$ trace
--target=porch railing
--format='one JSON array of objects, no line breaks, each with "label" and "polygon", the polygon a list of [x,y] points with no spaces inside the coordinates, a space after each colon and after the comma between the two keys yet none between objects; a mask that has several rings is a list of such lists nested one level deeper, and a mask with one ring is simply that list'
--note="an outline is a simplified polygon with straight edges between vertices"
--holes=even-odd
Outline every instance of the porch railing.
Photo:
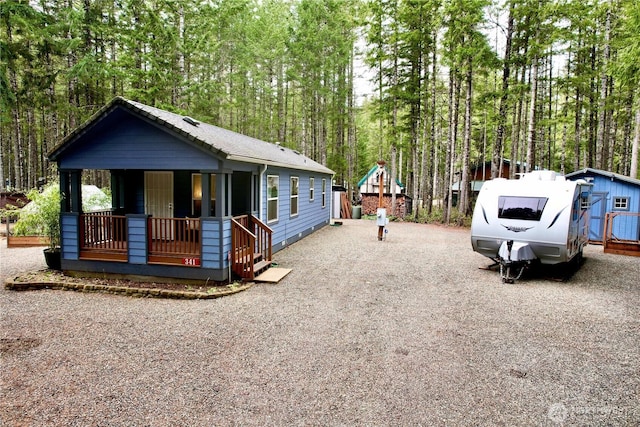
[{"label": "porch railing", "polygon": [[152,217],[148,219],[148,250],[149,262],[154,263],[179,264],[195,267],[200,265],[201,246],[200,237],[200,220],[197,218],[158,218]]},{"label": "porch railing", "polygon": [[271,264],[272,256],[272,229],[258,219],[251,215],[244,215],[232,218],[232,251],[231,262],[233,272],[239,276],[244,280],[253,280],[257,272],[266,268]]},{"label": "porch railing", "polygon": [[616,229],[615,225],[621,221],[625,221],[635,222],[636,227],[640,227],[640,213],[628,212],[607,212],[605,215],[605,219],[603,243],[603,249],[605,253],[612,253],[625,255],[640,256],[640,235],[637,240],[620,238],[615,234],[614,230]]},{"label": "porch railing", "polygon": [[84,213],[80,215],[80,258],[85,259],[102,259],[120,261],[127,261],[127,241],[126,216],[112,215],[110,211],[97,211],[95,212]]}]

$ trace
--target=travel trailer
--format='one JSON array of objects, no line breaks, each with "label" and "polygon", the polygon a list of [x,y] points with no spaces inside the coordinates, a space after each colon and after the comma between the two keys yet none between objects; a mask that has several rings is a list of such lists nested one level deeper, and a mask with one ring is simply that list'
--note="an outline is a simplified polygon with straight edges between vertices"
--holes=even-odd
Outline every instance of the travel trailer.
[{"label": "travel trailer", "polygon": [[525,268],[535,262],[546,264],[558,264],[581,260],[584,246],[588,243],[589,210],[591,197],[591,185],[584,180],[570,181],[552,171],[535,171],[521,175],[521,179],[511,180],[500,178],[485,182],[480,191],[474,210],[471,229],[471,241],[473,250],[493,260],[499,266],[503,282],[512,283],[520,277]]}]

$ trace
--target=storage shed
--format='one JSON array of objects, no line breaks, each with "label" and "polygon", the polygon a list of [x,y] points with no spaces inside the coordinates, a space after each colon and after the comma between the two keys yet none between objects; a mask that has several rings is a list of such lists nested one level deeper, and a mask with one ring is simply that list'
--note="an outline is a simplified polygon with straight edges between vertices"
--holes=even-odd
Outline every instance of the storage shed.
[{"label": "storage shed", "polygon": [[396,178],[395,182],[396,206],[395,212],[392,212],[392,193],[393,189],[390,170],[382,163],[375,164],[368,172],[357,184],[359,189],[363,215],[375,215],[379,204],[379,194],[380,186],[378,174],[381,169],[383,172],[383,205],[387,210],[387,214],[403,218],[412,213],[412,198],[405,193],[405,186]]},{"label": "storage shed", "polygon": [[586,168],[565,175],[570,180],[585,179],[591,182],[593,186],[590,214],[590,229],[589,236],[590,242],[599,243],[604,243],[607,233],[605,226],[607,215],[611,218],[610,237],[619,240],[634,242],[640,241],[640,180],[611,172],[590,168]]},{"label": "storage shed", "polygon": [[[220,281],[229,279],[230,269],[239,277],[250,280],[260,271],[269,267],[274,252],[328,224],[331,217],[331,170],[294,150],[246,136],[183,116],[122,98],[118,96],[62,141],[48,156],[58,166],[62,199],[61,207],[62,267],[63,271],[126,274]],[[111,177],[112,209],[98,212],[82,212],[82,174],[88,170],[108,170]]]}]

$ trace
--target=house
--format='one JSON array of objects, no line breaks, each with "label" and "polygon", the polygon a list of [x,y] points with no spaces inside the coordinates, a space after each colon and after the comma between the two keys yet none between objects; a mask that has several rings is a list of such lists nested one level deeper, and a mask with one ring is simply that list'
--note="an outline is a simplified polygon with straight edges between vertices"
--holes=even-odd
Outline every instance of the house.
[{"label": "house", "polygon": [[[491,180],[491,172],[492,162],[489,160],[471,167],[469,175],[469,184],[471,191],[471,195],[470,200],[474,203],[477,198],[481,188],[485,181]],[[456,174],[457,180],[452,185],[452,202],[453,206],[457,206],[457,202],[459,195],[461,182],[460,173]],[[510,176],[511,162],[506,159],[502,159],[500,171],[498,177],[507,178]],[[518,174],[522,173],[524,169],[520,163],[516,163],[514,174]]]},{"label": "house", "polygon": [[[375,215],[379,206],[380,192],[380,172],[382,172],[383,186],[383,205],[387,210],[387,214],[403,218],[412,213],[412,198],[405,194],[405,186],[396,178],[395,190],[391,187],[391,174],[389,170],[385,165],[385,162],[381,161],[371,168],[365,176],[357,184],[361,198],[362,210],[362,215]],[[395,191],[396,198],[396,207],[395,212],[392,212],[392,191]]]},{"label": "house", "polygon": [[[590,168],[586,168],[565,175],[567,179],[585,179],[593,183],[590,214],[589,235],[590,242],[606,244],[606,240],[614,240],[640,243],[640,180],[610,172]],[[611,223],[607,228],[607,217]]]},{"label": "house", "polygon": [[[296,151],[197,121],[192,118],[117,97],[67,137],[48,154],[58,166],[62,199],[61,205],[62,271],[101,273],[216,281],[225,281],[233,274],[250,281],[260,271],[270,266],[273,253],[330,223],[331,185],[333,171]],[[98,212],[82,212],[82,174],[89,170],[109,170],[111,178],[112,209]]]}]

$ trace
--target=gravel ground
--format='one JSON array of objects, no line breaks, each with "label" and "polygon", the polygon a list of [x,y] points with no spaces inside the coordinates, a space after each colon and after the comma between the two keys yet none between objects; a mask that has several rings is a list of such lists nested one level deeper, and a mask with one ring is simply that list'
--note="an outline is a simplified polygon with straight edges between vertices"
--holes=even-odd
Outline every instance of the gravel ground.
[{"label": "gravel ground", "polygon": [[[244,292],[214,300],[162,300],[60,291],[15,292],[0,289],[1,319],[0,426],[252,426],[317,425],[321,426],[488,425],[640,425],[640,258],[604,254],[601,246],[587,246],[584,265],[567,281],[559,282],[530,275],[511,285],[502,284],[497,272],[479,269],[491,261],[471,251],[469,230],[405,223],[390,223],[386,240],[377,242],[377,227],[369,220],[345,220],[342,226],[329,226],[275,254],[275,262],[294,270],[278,284],[259,284]],[[6,241],[1,241],[2,280],[22,271],[43,268],[41,249],[6,249]]]}]

